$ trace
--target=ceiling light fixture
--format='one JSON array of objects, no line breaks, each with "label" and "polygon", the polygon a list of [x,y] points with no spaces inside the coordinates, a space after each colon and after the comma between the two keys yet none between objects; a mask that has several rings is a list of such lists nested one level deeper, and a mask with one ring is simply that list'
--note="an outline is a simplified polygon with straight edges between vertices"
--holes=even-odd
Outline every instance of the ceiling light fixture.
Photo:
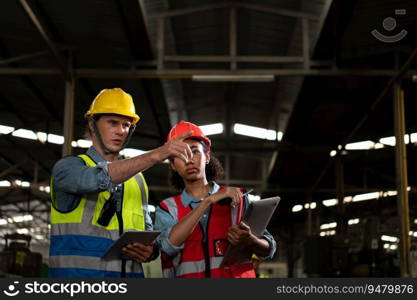
[{"label": "ceiling light fixture", "polygon": [[2,125],[0,125],[0,134],[8,134],[14,131],[15,128],[13,127]]},{"label": "ceiling light fixture", "polygon": [[215,124],[202,125],[198,127],[203,131],[203,132],[206,136],[219,134],[223,133],[224,127],[222,123],[213,123]]},{"label": "ceiling light fixture", "polygon": [[[233,128],[234,133],[237,134],[252,137],[261,139],[272,140],[272,141],[277,139],[277,131],[273,130],[257,127],[247,125],[236,123]],[[282,139],[282,134],[281,137]]]}]

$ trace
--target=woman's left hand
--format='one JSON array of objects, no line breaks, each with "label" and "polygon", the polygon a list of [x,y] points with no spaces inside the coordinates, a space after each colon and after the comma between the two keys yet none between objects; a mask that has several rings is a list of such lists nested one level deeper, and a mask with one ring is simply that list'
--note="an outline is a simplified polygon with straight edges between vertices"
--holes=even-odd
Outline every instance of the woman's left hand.
[{"label": "woman's left hand", "polygon": [[240,245],[247,246],[253,243],[253,239],[256,237],[252,234],[250,227],[246,224],[243,222],[239,223],[241,224],[236,224],[231,226],[228,231],[228,240],[231,244],[236,246]]}]

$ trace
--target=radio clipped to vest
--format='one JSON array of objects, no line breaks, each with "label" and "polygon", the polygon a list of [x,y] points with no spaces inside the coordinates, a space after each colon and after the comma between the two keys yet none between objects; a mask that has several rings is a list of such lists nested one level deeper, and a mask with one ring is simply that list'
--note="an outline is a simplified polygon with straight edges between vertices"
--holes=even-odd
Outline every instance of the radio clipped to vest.
[{"label": "radio clipped to vest", "polygon": [[117,205],[116,201],[113,196],[113,194],[111,194],[110,198],[106,201],[101,210],[99,218],[97,219],[97,223],[102,226],[108,226],[112,218],[115,214],[116,213]]}]

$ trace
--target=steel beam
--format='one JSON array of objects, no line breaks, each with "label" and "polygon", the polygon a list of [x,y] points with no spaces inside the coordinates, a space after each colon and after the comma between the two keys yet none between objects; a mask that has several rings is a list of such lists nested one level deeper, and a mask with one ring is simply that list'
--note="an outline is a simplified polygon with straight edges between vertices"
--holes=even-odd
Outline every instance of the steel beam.
[{"label": "steel beam", "polygon": [[[136,70],[132,71],[124,70],[106,70],[80,69],[76,72],[79,78],[120,78],[118,77],[127,78],[190,78],[194,75],[235,75],[239,74],[244,75],[265,75],[288,76],[360,76],[389,77],[397,72],[394,70],[371,70],[367,69],[341,70],[311,70],[289,69],[266,69],[238,70],[234,72],[227,70],[201,70],[185,69],[156,71],[158,70]],[[407,77],[411,78],[417,71],[406,73]]]},{"label": "steel beam", "polygon": [[397,201],[400,235],[399,249],[401,277],[410,277],[410,246],[411,242],[409,234],[410,226],[410,220],[408,194],[407,188],[408,184],[407,167],[406,146],[404,140],[404,136],[406,132],[405,127],[404,93],[400,86],[400,82],[396,81],[393,86],[394,102],[394,122],[396,142],[396,150],[395,154],[396,160],[396,170],[397,192],[398,192]]},{"label": "steel beam", "polygon": [[59,69],[51,68],[17,68],[7,67],[4,67],[0,68],[0,75],[58,75],[62,73]]},{"label": "steel beam", "polygon": [[[4,139],[16,149],[18,149],[25,153],[27,157],[29,157],[32,161],[36,160],[30,152],[26,149],[18,144],[14,141],[12,136],[6,135],[5,135],[0,136]],[[41,167],[46,173],[50,173],[50,169],[43,164],[44,163],[39,162],[39,167]],[[31,177],[31,174],[30,175]]]},{"label": "steel beam", "polygon": [[237,52],[237,11],[235,7],[231,7],[230,9],[229,16],[229,44],[230,66],[230,70],[234,71],[235,70],[237,69],[237,64],[236,60]]},{"label": "steel beam", "polygon": [[336,230],[338,235],[345,236],[347,232],[347,221],[345,217],[345,213],[346,207],[344,204],[345,192],[344,171],[344,167],[340,153],[336,158],[335,167],[335,173],[337,196],[338,201],[337,210],[337,226]]},{"label": "steel beam", "polygon": [[[289,85],[287,79],[277,81],[273,106],[271,112],[271,116],[269,122],[269,128],[274,128],[278,131],[285,132],[288,121],[304,80],[304,78],[299,77],[291,79],[291,89],[286,90],[285,85]],[[320,14],[319,19],[315,25],[311,26],[312,30],[312,36],[310,39],[310,35],[306,36],[304,34],[310,30],[308,20],[309,19],[304,18],[297,23],[306,22],[302,20],[307,20],[307,23],[303,23],[300,25],[303,32],[303,45],[308,45],[309,51],[305,51],[306,47],[303,48],[303,54],[302,61],[308,61],[303,58],[308,57],[309,63],[306,63],[309,67],[314,66],[327,66],[333,69],[336,69],[336,65],[334,61],[315,61],[310,59],[312,58],[306,54],[309,53],[313,53],[317,43],[320,34],[322,30],[330,8],[332,4],[333,0],[324,0]],[[299,44],[297,36],[294,34],[292,40],[289,44],[288,53],[293,53]],[[276,150],[273,154],[270,161],[269,173],[270,175],[275,166],[279,154]],[[285,99],[287,103],[285,108],[282,99]],[[296,23],[293,33],[295,32],[297,25]]]},{"label": "steel beam", "polygon": [[33,181],[35,184],[38,184],[39,170],[39,164],[37,160],[35,161],[33,161],[34,168],[34,172]]},{"label": "steel beam", "polygon": [[[147,20],[143,1],[125,0],[115,0],[122,22],[127,41],[128,41],[131,55],[136,61],[126,64],[134,69],[138,67],[147,66],[157,67],[157,61],[153,59],[153,54],[151,50],[149,38],[147,34]],[[169,121],[165,122],[159,116],[157,107],[166,102],[165,101],[162,91],[162,85],[157,81],[147,80],[145,79],[140,81],[139,85],[142,90],[144,90],[139,93],[143,93],[151,108],[155,122],[157,127],[161,142],[165,142],[165,134],[167,131],[166,127],[170,126]],[[160,61],[160,67],[163,67],[163,61]],[[164,50],[164,46],[161,46],[162,50]]]},{"label": "steel beam", "polygon": [[333,0],[324,0],[323,6],[320,15],[317,20],[317,28],[319,29],[314,32],[313,30],[313,35],[311,39],[310,48],[312,53],[313,53],[318,42],[319,38],[320,35],[324,26],[324,24],[329,13],[329,11],[333,3]]},{"label": "steel beam", "polygon": [[[299,56],[270,56],[248,55],[238,55],[234,56],[232,53],[236,53],[235,49],[234,51],[229,55],[169,55],[164,57],[164,61],[185,62],[226,62],[230,63],[234,61],[239,62],[252,63],[256,63],[260,62],[265,63],[303,63],[304,61],[303,57]],[[315,64],[318,65],[325,65],[327,66],[331,63],[328,61],[316,61]],[[147,64],[152,66],[152,60]],[[230,45],[231,48],[236,46],[232,46],[233,42]]]},{"label": "steel beam", "polygon": [[199,13],[218,9],[234,7],[235,8],[245,8],[245,9],[257,11],[269,14],[291,17],[300,18],[305,18],[313,20],[319,20],[319,17],[313,14],[306,13],[287,9],[278,8],[274,6],[270,6],[254,4],[250,4],[233,2],[227,2],[219,4],[211,4],[182,9],[173,10],[154,14],[153,14],[148,17],[155,18],[163,18],[181,16],[191,14]]},{"label": "steel beam", "polygon": [[[79,69],[75,72],[78,78],[129,78],[133,79],[138,78],[176,78],[189,79],[194,75],[265,75],[288,76],[362,76],[366,77],[370,76],[379,77],[388,77],[392,76],[397,72],[394,70],[372,70],[366,69],[362,70],[358,69],[346,70],[313,70],[291,69],[263,69],[241,70],[232,71],[228,70],[196,69],[185,70],[187,69],[167,69],[162,71],[154,70],[108,70],[86,69]],[[409,71],[406,76],[411,78],[414,73]],[[0,75],[2,72],[1,67],[0,69]]]},{"label": "steel beam", "polygon": [[62,147],[62,157],[67,156],[72,154],[73,149],[71,144],[73,139],[74,123],[74,88],[75,84],[74,80],[67,80],[65,83],[65,93],[64,116],[64,126],[63,130],[64,138],[64,143]]},{"label": "steel beam", "polygon": [[[238,69],[234,71],[223,69],[174,69],[152,70],[111,69],[98,69],[80,68],[74,70],[76,78],[113,78],[136,79],[140,78],[161,79],[191,79],[193,75],[264,75],[287,76],[344,76],[367,77],[391,77],[396,75],[399,71],[388,69],[338,69],[334,70],[316,69],[311,69],[307,70],[301,69]],[[0,68],[0,75],[57,75],[61,73],[59,69],[49,68]],[[403,78],[407,78],[411,79],[413,75],[417,74],[417,70],[411,70],[403,74]]]},{"label": "steel beam", "polygon": [[164,59],[163,61],[165,54],[165,19],[158,19],[157,24],[157,40],[156,44],[157,52],[157,69],[161,71],[164,67]]},{"label": "steel beam", "polygon": [[20,168],[22,166],[26,164],[29,160],[25,160],[23,161],[22,161],[16,164],[1,172],[0,173],[0,178],[4,177],[5,176],[11,172],[15,171],[15,170]]},{"label": "steel beam", "polygon": [[[4,164],[9,165],[11,167],[18,163],[16,163],[12,161],[8,158],[6,157],[2,154],[0,154],[0,161]],[[25,176],[29,177],[32,175],[25,171],[26,170],[21,169],[21,170]]]},{"label": "steel beam", "polygon": [[[306,231],[306,235],[308,236],[312,236],[313,232],[312,215],[312,209],[308,209],[307,214]],[[309,207],[313,201],[312,200],[312,194],[308,193],[306,196],[307,203],[309,204]]]},{"label": "steel beam", "polygon": [[48,47],[53,54],[58,65],[63,75],[66,80],[71,80],[67,70],[67,66],[65,60],[61,55],[57,47],[53,42],[38,16],[37,16],[27,0],[19,0],[19,2],[28,16],[31,21],[36,28],[38,32],[46,43]]},{"label": "steel beam", "polygon": [[182,9],[178,9],[159,13],[151,14],[150,13],[149,18],[155,18],[164,19],[162,18],[181,16],[185,15],[198,13],[218,9],[227,8],[231,6],[233,4],[230,2],[224,2],[226,3],[216,4],[212,4],[204,5],[193,7]]},{"label": "steel beam", "polygon": [[302,42],[303,48],[303,53],[304,69],[306,70],[310,69],[310,42],[309,33],[310,31],[309,20],[305,18],[303,18],[302,21],[302,32],[303,44]]},{"label": "steel beam", "polygon": [[166,134],[169,130],[169,119],[167,120],[168,122],[164,122],[161,119],[160,109],[158,109],[159,105],[162,105],[157,103],[163,103],[165,100],[162,92],[157,94],[156,90],[161,88],[158,82],[151,80],[144,79],[140,83],[145,95],[148,100],[157,129],[158,129],[159,139],[162,144],[166,142]]},{"label": "steel beam", "polygon": [[[377,106],[386,96],[391,90],[394,83],[402,79],[407,78],[412,78],[413,74],[416,74],[416,71],[410,71],[409,69],[413,62],[417,56],[417,46],[399,70],[390,71],[394,73],[383,90],[372,104],[370,108],[357,124],[347,136],[340,144],[345,146],[354,137],[357,132],[364,124],[373,111],[375,111]],[[320,174],[315,181],[311,188],[313,190],[317,187],[321,180],[324,176],[329,168],[332,164],[333,159],[329,158]]]},{"label": "steel beam", "polygon": [[343,142],[342,145],[347,144],[354,136],[357,132],[363,125],[368,118],[371,113],[375,110],[377,106],[390,92],[394,83],[406,77],[412,76],[412,74],[417,74],[415,71],[408,71],[411,65],[414,61],[417,56],[417,47],[416,47],[406,61],[399,70],[395,70],[393,75],[391,79],[390,79],[385,87],[374,102],[372,104],[370,108],[367,112],[353,129]]},{"label": "steel beam", "polygon": [[21,123],[25,125],[31,123],[36,123],[40,121],[41,120],[39,120],[32,122],[28,122],[26,118],[28,117],[23,113],[20,112],[15,109],[15,105],[17,104],[13,104],[12,101],[9,100],[1,94],[0,95],[0,101],[3,105],[4,110],[7,111],[14,113],[16,115],[16,119],[20,121],[21,121]]},{"label": "steel beam", "polygon": [[255,4],[240,3],[236,3],[237,7],[261,12],[269,14],[277,15],[282,16],[298,18],[314,20],[319,21],[320,17],[313,14],[296,11],[287,9],[277,8],[272,6],[268,6]]},{"label": "steel beam", "polygon": [[[149,18],[149,13],[144,0],[138,0],[138,1],[145,25],[146,30],[155,47],[156,51],[155,56],[157,56],[156,61],[159,68],[158,72],[163,72],[162,68],[164,67],[164,55],[165,51],[168,51],[174,55],[176,55],[175,46],[175,38],[173,34],[171,23],[169,19],[153,19]],[[169,125],[171,126],[175,124],[181,119],[186,120],[188,119],[187,112],[184,107],[183,84],[180,80],[176,80],[174,79],[191,78],[187,76],[168,75],[156,76],[145,77],[150,79],[154,78],[161,79],[161,85],[165,95],[164,98],[168,109],[169,117]],[[161,1],[150,9],[155,11],[155,7],[162,10],[169,6],[166,1]],[[179,68],[179,64],[174,62],[169,65],[174,68]],[[165,22],[165,25],[164,25],[160,22]]]},{"label": "steel beam", "polygon": [[23,55],[18,56],[0,60],[0,65],[4,64],[8,64],[21,61],[24,60],[26,60],[46,55],[50,53],[50,51],[41,51],[35,53]]},{"label": "steel beam", "polygon": [[[58,123],[62,123],[59,117],[59,114],[53,109],[51,105],[49,105],[49,101],[48,101],[40,90],[32,81],[28,76],[24,76],[28,74],[16,74],[22,76],[19,76],[23,84],[33,95],[35,97],[43,104],[46,110],[50,115],[50,117],[58,121]],[[0,49],[1,54],[0,54],[2,57],[9,56],[5,46],[0,43]],[[16,63],[9,63],[9,67],[6,67],[11,69],[15,67],[16,67]],[[17,116],[21,118],[23,120],[21,121],[26,121],[26,118],[19,114],[15,112]],[[13,107],[14,105],[9,104],[8,107],[9,106]],[[59,75],[60,73],[61,72],[56,73]],[[28,122],[23,122],[26,123]]]},{"label": "steel beam", "polygon": [[[127,63],[123,61],[120,61],[120,63],[128,65],[135,67],[156,67],[157,65],[157,60],[153,59],[149,60],[135,60]],[[170,56],[165,56],[164,59],[165,61],[167,57],[169,57]]]},{"label": "steel beam", "polygon": [[[236,96],[236,83],[226,83],[225,86],[223,106],[223,119],[225,120],[224,137],[223,141],[227,150],[230,149],[231,145],[232,129],[232,116],[233,106]],[[224,155],[225,163],[225,185],[228,186],[231,184],[231,157],[230,153],[226,150]]]},{"label": "steel beam", "polygon": [[[76,78],[70,72],[72,67],[70,63],[71,58],[68,60],[62,55],[52,37],[52,33],[57,31],[53,31],[53,28],[47,28],[43,19],[38,15],[37,15],[33,7],[29,4],[27,0],[19,0],[22,7],[28,16],[30,20],[36,28],[39,34],[40,34],[47,45],[50,51],[53,55],[58,66],[60,72],[57,74],[61,73],[66,81],[72,81]],[[56,118],[57,114],[53,112],[52,116]],[[85,91],[82,89],[80,89],[83,93],[85,96]],[[50,110],[49,106],[46,107]],[[62,119],[61,117],[57,119]]]}]

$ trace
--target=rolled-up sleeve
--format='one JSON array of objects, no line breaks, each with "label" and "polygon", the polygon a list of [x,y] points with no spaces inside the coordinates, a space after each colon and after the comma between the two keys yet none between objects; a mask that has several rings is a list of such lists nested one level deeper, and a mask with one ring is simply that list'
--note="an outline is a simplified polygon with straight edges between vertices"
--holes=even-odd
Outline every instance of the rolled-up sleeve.
[{"label": "rolled-up sleeve", "polygon": [[95,193],[107,190],[112,190],[116,185],[111,182],[107,168],[108,162],[100,162],[96,167],[87,166],[82,159],[78,157],[68,156],[58,161],[53,168],[52,173],[53,183],[55,188],[67,193],[78,194],[91,193]]},{"label": "rolled-up sleeve", "polygon": [[271,234],[267,231],[266,230],[263,234],[262,238],[264,238],[269,244],[269,252],[267,256],[261,257],[263,260],[267,259],[271,259],[274,255],[276,251],[277,247],[277,244],[275,240]]},{"label": "rolled-up sleeve", "polygon": [[144,214],[145,216],[145,230],[148,231],[152,231],[153,229],[153,224],[151,216],[149,210],[149,206],[147,205],[143,207]]},{"label": "rolled-up sleeve", "polygon": [[145,230],[147,231],[151,231],[153,230],[153,226],[151,217],[148,212],[145,216]]},{"label": "rolled-up sleeve", "polygon": [[157,240],[160,250],[170,256],[174,256],[183,249],[184,245],[176,246],[171,243],[168,238],[171,231],[172,227],[176,225],[177,222],[172,215],[165,211],[159,207],[156,208],[155,225],[155,230],[160,231],[162,233],[158,236]]}]

